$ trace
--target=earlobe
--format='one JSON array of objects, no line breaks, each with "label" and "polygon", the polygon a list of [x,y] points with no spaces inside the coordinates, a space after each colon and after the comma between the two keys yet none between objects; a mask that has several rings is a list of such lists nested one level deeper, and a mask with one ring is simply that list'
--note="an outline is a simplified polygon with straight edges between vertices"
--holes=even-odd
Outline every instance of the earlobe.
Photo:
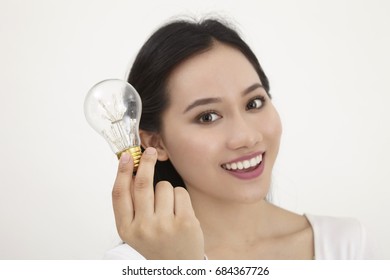
[{"label": "earlobe", "polygon": [[169,159],[169,158],[164,145],[161,138],[160,134],[156,133],[157,132],[152,132],[141,130],[140,131],[141,144],[144,149],[148,147],[152,147],[156,148],[158,155],[158,160],[161,161],[165,161]]}]

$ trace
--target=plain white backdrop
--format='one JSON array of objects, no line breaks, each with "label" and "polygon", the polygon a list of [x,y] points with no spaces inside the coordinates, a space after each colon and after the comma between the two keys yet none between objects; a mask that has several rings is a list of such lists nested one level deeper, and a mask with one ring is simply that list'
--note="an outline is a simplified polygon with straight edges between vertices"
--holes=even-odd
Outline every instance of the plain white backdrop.
[{"label": "plain white backdrop", "polygon": [[390,68],[390,2],[383,0],[350,1],[346,0],[312,1],[308,0],[206,1],[63,0],[0,0],[0,93],[1,97],[0,194],[0,259],[100,259],[105,251],[118,243],[111,203],[111,189],[116,172],[117,159],[103,139],[88,126],[83,113],[83,104],[86,93],[92,85],[106,78],[123,78],[140,47],[151,33],[162,24],[178,15],[199,17],[216,14],[230,20],[239,30],[258,57],[271,82],[271,92],[282,119],[284,130],[279,157],[274,170],[273,198],[276,204],[299,213],[356,217],[364,223],[377,244],[381,258],[390,259],[390,224],[389,220],[390,181],[387,161],[390,157],[390,113],[387,109],[390,103],[390,84],[388,79]]}]

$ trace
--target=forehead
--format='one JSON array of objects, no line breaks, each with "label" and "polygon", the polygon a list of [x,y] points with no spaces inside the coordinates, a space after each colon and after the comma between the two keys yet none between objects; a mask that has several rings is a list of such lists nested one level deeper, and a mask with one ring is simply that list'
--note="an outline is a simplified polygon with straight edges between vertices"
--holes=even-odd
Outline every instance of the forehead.
[{"label": "forehead", "polygon": [[232,94],[237,94],[249,86],[257,82],[261,83],[256,71],[247,58],[238,50],[230,46],[220,43],[216,43],[211,49],[188,59],[175,68],[168,79],[167,88],[171,105],[180,104],[183,106],[199,98],[222,97]]}]

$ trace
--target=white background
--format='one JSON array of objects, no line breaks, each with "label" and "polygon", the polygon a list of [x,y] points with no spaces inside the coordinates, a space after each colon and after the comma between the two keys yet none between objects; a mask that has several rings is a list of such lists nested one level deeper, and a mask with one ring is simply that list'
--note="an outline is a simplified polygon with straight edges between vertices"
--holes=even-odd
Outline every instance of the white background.
[{"label": "white background", "polygon": [[388,76],[390,65],[390,4],[387,0],[346,1],[275,0],[263,1],[203,1],[63,0],[0,0],[0,92],[1,96],[0,195],[0,259],[100,259],[106,250],[118,243],[111,205],[111,188],[116,172],[117,160],[104,140],[88,126],[83,113],[83,102],[88,89],[98,81],[108,78],[123,78],[136,53],[145,40],[158,26],[177,15],[201,16],[214,13],[227,18],[234,23],[257,55],[271,82],[271,92],[282,119],[284,131],[279,158],[274,170],[273,194],[275,203],[298,213],[356,217],[365,224],[378,246],[382,258],[390,259],[390,228],[389,215],[390,183],[387,160],[390,156],[389,107],[390,101],[390,86]]}]

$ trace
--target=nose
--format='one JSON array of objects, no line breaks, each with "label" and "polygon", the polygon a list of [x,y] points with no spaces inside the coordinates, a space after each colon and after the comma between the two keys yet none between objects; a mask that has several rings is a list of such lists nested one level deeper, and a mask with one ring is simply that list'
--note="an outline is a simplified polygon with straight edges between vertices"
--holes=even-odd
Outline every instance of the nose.
[{"label": "nose", "polygon": [[256,146],[259,142],[263,141],[263,135],[261,132],[260,124],[258,120],[254,120],[249,118],[245,118],[241,115],[234,118],[227,129],[227,147],[232,150],[241,149],[249,149]]}]

